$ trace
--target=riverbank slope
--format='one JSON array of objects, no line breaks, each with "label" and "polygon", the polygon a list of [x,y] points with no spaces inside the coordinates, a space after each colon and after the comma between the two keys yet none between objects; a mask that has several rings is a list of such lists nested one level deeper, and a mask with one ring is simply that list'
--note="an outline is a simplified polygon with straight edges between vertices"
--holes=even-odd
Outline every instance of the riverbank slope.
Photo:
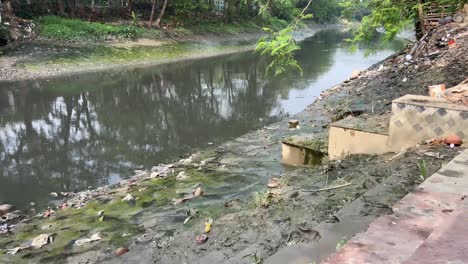
[{"label": "riverbank slope", "polygon": [[[12,81],[25,80],[100,71],[119,68],[130,68],[145,67],[173,62],[231,54],[253,50],[258,39],[266,34],[259,29],[255,31],[240,33],[226,33],[216,34],[212,33],[191,35],[182,37],[176,39],[166,38],[158,40],[141,38],[139,39],[97,44],[63,44],[47,41],[38,41],[14,45],[3,49],[4,56],[0,56],[0,81]],[[341,27],[337,24],[327,25],[312,24],[303,27],[293,35],[299,41],[312,36],[320,30]]]},{"label": "riverbank slope", "polygon": [[[6,215],[3,228],[5,235],[0,238],[1,257],[7,261],[41,262],[96,263],[207,263],[259,263],[283,249],[296,245],[316,243],[327,239],[325,232],[317,232],[319,226],[336,223],[346,223],[351,210],[355,225],[347,227],[335,237],[346,242],[350,235],[366,228],[365,224],[381,215],[391,213],[391,206],[422,181],[418,163],[423,159],[427,165],[426,172],[429,176],[460,152],[461,149],[428,145],[418,146],[398,155],[390,154],[379,156],[358,156],[308,167],[289,167],[280,164],[281,152],[280,142],[284,137],[305,134],[318,139],[327,138],[328,124],[351,115],[380,115],[390,112],[390,101],[406,94],[426,94],[428,85],[444,83],[449,87],[457,84],[467,78],[468,39],[466,26],[448,25],[437,29],[430,37],[427,49],[410,60],[406,60],[407,51],[394,55],[351,79],[330,89],[305,110],[294,117],[300,121],[300,129],[289,129],[287,120],[268,126],[216,147],[202,151],[173,164],[163,165],[137,172],[134,178],[115,185],[77,193],[56,194],[57,207],[26,218],[16,217],[14,212]],[[450,33],[456,35],[456,46],[440,46],[437,39]],[[35,248],[31,242],[41,240],[46,242]],[[356,200],[360,205],[359,210],[353,210]],[[312,259],[304,259],[304,263],[311,263]]]}]

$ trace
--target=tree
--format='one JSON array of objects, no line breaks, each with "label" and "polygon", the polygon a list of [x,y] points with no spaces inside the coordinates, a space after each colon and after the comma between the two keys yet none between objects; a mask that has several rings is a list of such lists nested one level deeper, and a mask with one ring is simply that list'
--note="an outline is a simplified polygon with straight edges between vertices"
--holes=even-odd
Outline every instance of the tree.
[{"label": "tree", "polygon": [[[292,35],[293,31],[297,29],[299,23],[305,19],[312,18],[312,14],[304,15],[312,3],[312,0],[308,0],[307,4],[299,15],[285,28],[277,32],[267,28],[264,29],[271,34],[270,35],[262,38],[257,42],[256,51],[260,53],[260,55],[267,58],[270,62],[266,69],[266,74],[272,74],[277,76],[292,68],[298,70],[302,75],[302,70],[294,56],[295,52],[300,49]],[[270,4],[270,0],[266,3],[266,4]]]},{"label": "tree", "polygon": [[150,17],[149,23],[151,27],[153,22],[154,17],[155,9],[158,3],[158,0],[152,0],[152,7]]},{"label": "tree", "polygon": [[[384,33],[383,41],[389,41],[394,39],[399,32],[409,25],[414,25],[420,18],[423,5],[429,5],[434,4],[442,7],[447,6],[451,9],[454,10],[460,7],[464,4],[468,2],[467,0],[435,0],[431,1],[413,0],[369,0],[368,3],[371,13],[363,18],[361,25],[357,31],[354,38],[354,42],[359,42],[361,41],[368,42],[381,33]],[[353,0],[345,0],[345,5],[351,6],[350,3]]]},{"label": "tree", "polygon": [[167,7],[168,0],[164,0],[164,3],[162,7],[158,17],[156,21],[156,26],[159,27],[160,27],[160,23],[165,13],[165,11]]}]

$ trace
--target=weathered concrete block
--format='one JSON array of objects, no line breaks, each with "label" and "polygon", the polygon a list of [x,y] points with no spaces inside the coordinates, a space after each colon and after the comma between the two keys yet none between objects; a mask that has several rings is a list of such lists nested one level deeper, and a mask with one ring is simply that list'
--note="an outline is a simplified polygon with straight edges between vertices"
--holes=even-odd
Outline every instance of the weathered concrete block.
[{"label": "weathered concrete block", "polygon": [[388,139],[388,124],[390,117],[389,115],[377,116],[373,116],[349,117],[334,123],[330,125],[328,151],[330,160],[341,159],[354,154],[375,154],[375,155],[387,153],[389,150],[387,143]]},{"label": "weathered concrete block", "polygon": [[392,106],[393,115],[390,120],[389,147],[394,151],[398,151],[404,148],[409,147],[429,139],[444,137],[453,134],[460,136],[465,143],[468,139],[468,105],[450,103],[446,99],[423,96],[407,95],[393,101]]}]

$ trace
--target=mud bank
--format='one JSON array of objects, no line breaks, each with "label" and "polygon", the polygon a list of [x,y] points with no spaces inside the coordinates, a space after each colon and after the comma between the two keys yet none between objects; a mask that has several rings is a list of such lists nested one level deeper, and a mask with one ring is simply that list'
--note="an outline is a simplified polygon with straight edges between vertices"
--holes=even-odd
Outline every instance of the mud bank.
[{"label": "mud bank", "polygon": [[[330,89],[305,110],[294,117],[300,121],[300,129],[289,129],[287,119],[216,147],[202,151],[171,165],[161,165],[145,171],[138,171],[134,178],[115,185],[82,192],[57,194],[57,208],[30,217],[7,214],[2,221],[4,233],[0,238],[0,257],[6,263],[64,263],[251,263],[281,263],[281,255],[274,255],[297,245],[312,244],[330,241],[323,251],[317,252],[314,259],[304,257],[304,264],[320,260],[378,216],[391,213],[391,206],[425,179],[421,175],[430,175],[459,153],[460,149],[446,146],[420,145],[401,153],[378,156],[356,156],[334,162],[324,160],[322,165],[303,167],[288,167],[280,164],[281,153],[280,140],[295,135],[306,135],[318,138],[326,137],[329,123],[351,115],[377,115],[389,113],[391,101],[405,94],[426,94],[427,85],[444,82],[447,86],[455,85],[467,77],[466,53],[468,48],[466,36],[457,40],[457,46],[440,48],[437,56],[422,56],[410,62],[405,60],[405,53],[397,54],[363,72],[355,78]],[[32,245],[40,235],[55,238],[38,248]],[[273,178],[277,178],[278,187],[269,189],[266,184]],[[130,250],[125,255],[115,254],[119,247]],[[434,38],[450,29],[444,27],[434,33]],[[210,217],[213,221],[208,234],[205,223]],[[335,229],[339,223],[351,223],[342,229]],[[328,239],[332,230],[335,234],[333,239]],[[424,173],[419,165],[424,160]]]},{"label": "mud bank", "polygon": [[[0,50],[4,55],[0,57],[0,81],[11,81],[26,80],[101,71],[123,68],[135,68],[146,67],[175,62],[233,54],[253,50],[256,42],[264,33],[259,32],[255,33],[246,33],[235,35],[228,34],[216,35],[212,34],[196,35],[179,39],[167,39],[159,41],[143,40],[129,41],[97,45],[66,45],[41,41],[31,43],[17,44]],[[322,30],[340,27],[340,25],[314,25],[302,29],[294,34],[298,42],[310,37]]]}]

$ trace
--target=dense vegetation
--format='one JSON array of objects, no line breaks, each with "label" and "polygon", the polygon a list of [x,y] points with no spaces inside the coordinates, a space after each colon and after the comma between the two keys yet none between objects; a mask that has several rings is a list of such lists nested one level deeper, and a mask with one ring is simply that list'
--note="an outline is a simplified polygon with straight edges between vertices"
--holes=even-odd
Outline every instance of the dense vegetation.
[{"label": "dense vegetation", "polygon": [[[9,21],[14,17],[20,19],[8,24],[18,24],[25,21],[34,21],[34,29],[42,37],[64,41],[81,41],[85,40],[96,41],[119,38],[133,38],[145,35],[161,36],[154,31],[178,31],[188,30],[188,32],[199,33],[209,32],[214,33],[233,33],[259,31],[263,27],[279,30],[288,26],[298,15],[309,1],[303,0],[2,0],[4,8],[2,13],[4,20]],[[333,22],[341,13],[340,0],[316,0],[306,13],[313,13],[315,21],[319,23]],[[8,33],[0,28],[0,33],[5,37]]]},{"label": "dense vegetation", "polygon": [[362,23],[355,35],[354,42],[370,41],[382,33],[384,34],[383,40],[388,41],[394,39],[399,32],[406,27],[417,25],[421,15],[424,15],[424,10],[433,9],[441,13],[449,14],[456,11],[468,2],[467,0],[363,0],[346,0],[341,3],[343,15],[350,18],[362,19]]},{"label": "dense vegetation", "polygon": [[[161,32],[222,33],[234,33],[257,31],[263,28],[270,32],[270,36],[260,39],[256,50],[270,61],[268,72],[277,75],[290,68],[300,69],[294,58],[294,52],[299,48],[290,34],[307,19],[312,20],[318,23],[331,23],[339,17],[349,20],[361,21],[360,27],[355,33],[354,42],[369,41],[383,34],[383,41],[391,40],[404,28],[409,25],[416,25],[425,7],[439,8],[445,12],[453,11],[465,4],[468,0],[0,0],[3,4],[0,20],[0,44],[6,44],[10,39],[17,40],[32,39],[37,31],[40,37],[63,41],[102,41],[125,38],[152,37],[161,37]],[[2,18],[8,23],[2,23]]]}]

